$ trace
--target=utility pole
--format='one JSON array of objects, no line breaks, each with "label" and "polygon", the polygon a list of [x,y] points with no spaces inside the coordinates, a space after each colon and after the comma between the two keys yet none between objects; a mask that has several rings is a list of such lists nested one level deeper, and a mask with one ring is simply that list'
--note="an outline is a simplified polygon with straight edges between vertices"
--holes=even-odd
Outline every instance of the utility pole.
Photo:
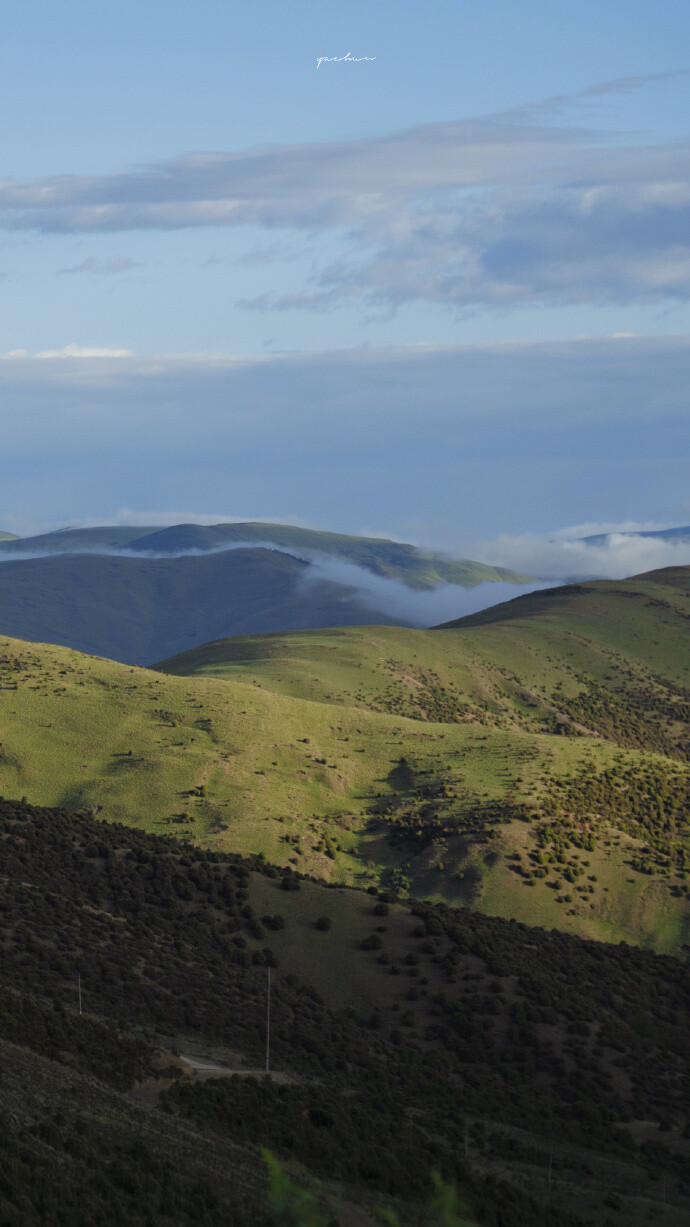
[{"label": "utility pole", "polygon": [[265,1071],[267,1074],[269,1071],[270,1055],[270,1016],[271,994],[271,969],[269,964],[267,979],[267,1007],[266,1030],[266,1048]]}]

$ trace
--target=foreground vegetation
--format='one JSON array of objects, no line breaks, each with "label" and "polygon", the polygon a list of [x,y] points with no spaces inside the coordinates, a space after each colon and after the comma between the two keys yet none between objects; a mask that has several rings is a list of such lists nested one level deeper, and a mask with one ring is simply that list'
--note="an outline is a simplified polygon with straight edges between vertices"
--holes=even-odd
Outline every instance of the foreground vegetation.
[{"label": "foreground vegetation", "polygon": [[[428,903],[403,904],[381,894],[327,886],[262,862],[209,851],[88,817],[6,801],[0,803],[0,927],[6,986],[0,1005],[0,1111],[7,1123],[0,1190],[5,1222],[263,1222],[267,1211],[261,1145],[274,1152],[336,1221],[356,1204],[372,1224],[381,1205],[407,1225],[425,1223],[433,1170],[453,1185],[477,1223],[512,1225],[644,1222],[647,1209],[667,1204],[666,1223],[681,1223],[690,1206],[684,1172],[689,1145],[686,1076],[689,985],[684,964],[625,946],[610,946]],[[272,970],[271,1078],[264,1078],[267,968]],[[194,1076],[178,1053],[200,1055],[211,1068]]]}]

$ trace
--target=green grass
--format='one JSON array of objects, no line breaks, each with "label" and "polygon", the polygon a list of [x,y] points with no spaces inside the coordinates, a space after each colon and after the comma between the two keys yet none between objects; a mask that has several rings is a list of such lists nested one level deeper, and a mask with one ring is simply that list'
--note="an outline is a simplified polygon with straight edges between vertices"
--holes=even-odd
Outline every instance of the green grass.
[{"label": "green grass", "polygon": [[[674,950],[688,941],[687,828],[681,800],[689,793],[684,722],[679,720],[686,669],[687,570],[619,584],[585,584],[569,595],[540,593],[503,607],[505,619],[435,631],[361,627],[219,641],[148,671],[50,646],[0,639],[0,793],[101,814],[148,830],[188,836],[205,847],[255,853],[331,882],[370,884],[581,934]],[[622,684],[653,707],[620,724],[618,689]],[[610,778],[619,803],[588,801],[582,782]],[[553,889],[562,869],[558,856],[573,861],[574,882]],[[545,830],[551,830],[543,875],[535,860]],[[596,837],[593,852],[577,845],[583,833]],[[651,807],[638,812],[632,802],[646,796]],[[651,746],[639,746],[641,727]]]}]

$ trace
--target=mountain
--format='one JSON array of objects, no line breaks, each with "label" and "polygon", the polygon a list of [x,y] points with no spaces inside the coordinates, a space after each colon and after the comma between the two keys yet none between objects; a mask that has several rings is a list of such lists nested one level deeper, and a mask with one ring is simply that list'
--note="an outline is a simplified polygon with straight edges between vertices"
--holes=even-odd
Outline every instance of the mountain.
[{"label": "mountain", "polygon": [[0,540],[0,558],[4,555],[11,557],[16,554],[32,553],[43,554],[84,552],[125,548],[145,531],[155,531],[151,529],[144,530],[140,527],[103,526],[101,527],[57,530],[29,537],[13,537],[9,534]]},{"label": "mountain", "polygon": [[4,542],[5,541],[17,540],[18,539],[15,534],[12,534],[4,531],[0,531],[0,541]]},{"label": "mountain", "polygon": [[[449,583],[470,587],[486,582],[522,583],[524,576],[470,561],[453,562],[398,543],[317,532],[268,524],[222,524],[208,527],[191,524],[156,530],[115,527],[65,530],[25,539],[0,541],[0,632],[26,639],[56,643],[130,663],[145,664],[221,636],[351,624],[416,622],[403,614],[393,616],[382,604],[387,599],[358,591],[359,584],[366,589],[367,571],[419,590]],[[332,575],[313,564],[326,559],[346,562],[361,569]]]},{"label": "mountain", "polygon": [[[690,538],[690,525],[662,530],[643,530],[632,532],[623,532],[615,534],[630,537],[641,537],[656,538],[662,541],[670,541],[687,542]],[[603,533],[588,536],[582,539],[588,544],[604,544],[610,534]]]},{"label": "mountain", "polygon": [[352,588],[320,578],[305,561],[269,548],[251,548],[175,558],[126,557],[86,553],[62,554],[0,563],[0,628],[6,634],[37,641],[55,642],[129,663],[143,664],[221,635],[341,624],[392,621],[387,615],[367,605]]},{"label": "mountain", "polygon": [[96,552],[112,550],[168,556],[214,551],[241,545],[253,545],[334,558],[362,567],[377,575],[397,579],[413,588],[429,588],[439,583],[452,583],[471,588],[482,582],[527,583],[531,578],[502,567],[495,567],[471,560],[455,560],[420,550],[414,546],[378,538],[368,538],[311,530],[278,524],[241,522],[212,525],[182,524],[160,529],[108,526],[94,528],[59,530],[33,537],[11,540],[0,539],[0,556],[34,552],[43,554]]},{"label": "mountain", "polygon": [[0,639],[0,792],[42,804],[99,813],[150,831],[188,834],[204,848],[262,855],[276,865],[292,864],[324,880],[389,889],[589,937],[640,943],[661,951],[677,951],[689,942],[687,814],[690,810],[688,758],[690,570],[681,567],[618,583],[600,582],[532,594],[452,628],[426,631],[372,626],[264,635],[217,641],[147,670],[86,656],[67,649]]},{"label": "mountain", "polygon": [[257,522],[203,526],[192,524],[174,526],[143,535],[130,543],[129,549],[168,553],[214,549],[241,543],[268,544],[293,551],[339,559],[366,569],[377,575],[399,580],[412,588],[429,588],[440,583],[451,583],[470,588],[482,582],[527,583],[530,578],[505,568],[491,566],[471,560],[455,560],[420,550],[415,546],[379,538],[368,538],[311,530],[284,525]]}]

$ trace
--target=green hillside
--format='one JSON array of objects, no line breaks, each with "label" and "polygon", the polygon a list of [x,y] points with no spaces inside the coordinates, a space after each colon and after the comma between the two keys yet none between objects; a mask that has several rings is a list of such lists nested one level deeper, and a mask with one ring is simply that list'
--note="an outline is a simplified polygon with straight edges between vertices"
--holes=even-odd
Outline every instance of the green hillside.
[{"label": "green hillside", "polygon": [[130,543],[131,550],[172,552],[191,549],[217,549],[225,545],[241,543],[272,544],[291,550],[324,555],[354,564],[381,576],[399,580],[412,588],[429,588],[443,582],[472,587],[482,582],[497,582],[526,583],[529,578],[503,567],[495,567],[471,560],[453,560],[408,544],[390,541],[383,538],[371,538],[313,530],[279,524],[248,522],[207,526],[191,524],[174,526],[144,534]]},{"label": "green hillside", "polygon": [[[469,901],[486,911],[614,939],[624,937],[671,949],[688,941],[687,877],[690,866],[687,820],[690,791],[688,768],[690,569],[680,567],[621,582],[591,583],[527,595],[442,629],[425,631],[369,627],[239,639],[212,644],[158,667],[169,672],[257,684],[274,695],[331,707],[346,738],[353,712],[378,714],[383,721],[365,755],[367,762],[386,745],[390,767],[375,776],[366,833],[357,837],[359,857],[399,886],[453,902]],[[361,824],[367,811],[351,787],[350,806]]]},{"label": "green hillside", "polygon": [[151,830],[187,834],[206,848],[255,854],[333,882],[373,885],[588,936],[636,942],[670,952],[688,943],[688,695],[684,684],[687,668],[688,573],[686,569],[614,584],[593,584],[531,597],[504,606],[505,620],[432,631],[366,627],[254,637],[215,643],[151,672],[45,645],[0,639],[0,792],[83,810]]},{"label": "green hillside", "polygon": [[10,533],[5,531],[0,531],[0,541],[5,541],[18,540],[15,534]]},{"label": "green hillside", "polygon": [[[261,862],[214,853],[82,816],[0,800],[0,836],[5,874],[0,879],[0,936],[4,951],[0,1012],[0,1218],[7,1223],[73,1224],[262,1225],[268,1221],[268,1188],[260,1147],[269,1146],[299,1185],[310,1190],[324,1225],[375,1227],[397,1212],[402,1227],[437,1227],[443,1220],[429,1212],[433,1169],[457,1189],[470,1227],[605,1227],[647,1223],[650,1213],[669,1227],[681,1227],[690,1209],[684,1167],[688,1150],[686,1094],[688,976],[678,960],[527,928],[462,909],[400,904],[374,893],[331,888]],[[270,1078],[265,1077],[267,987],[271,968]]]}]

